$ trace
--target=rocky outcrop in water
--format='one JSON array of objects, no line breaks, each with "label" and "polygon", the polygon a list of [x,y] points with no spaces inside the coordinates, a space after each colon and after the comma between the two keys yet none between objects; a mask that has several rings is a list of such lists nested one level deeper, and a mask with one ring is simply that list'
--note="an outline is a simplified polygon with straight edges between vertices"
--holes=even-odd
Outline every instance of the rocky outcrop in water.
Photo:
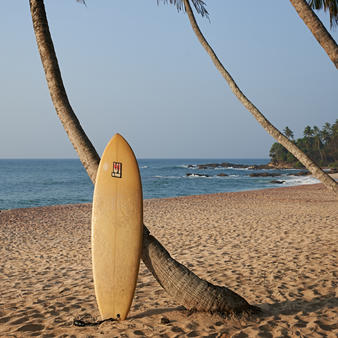
[{"label": "rocky outcrop in water", "polygon": [[289,173],[286,175],[291,176],[306,176],[312,174],[308,171],[300,171],[302,172],[293,173]]},{"label": "rocky outcrop in water", "polygon": [[270,183],[277,184],[282,184],[286,181],[280,180],[273,180],[271,181],[270,182]]},{"label": "rocky outcrop in water", "polygon": [[206,169],[225,168],[245,169],[273,169],[273,167],[271,164],[261,165],[249,165],[237,164],[228,162],[224,162],[222,163],[212,163],[193,165],[188,165],[188,168],[196,168],[202,170]]},{"label": "rocky outcrop in water", "polygon": [[282,175],[279,173],[272,173],[268,172],[265,172],[261,173],[253,173],[248,176],[253,177],[274,177]]}]

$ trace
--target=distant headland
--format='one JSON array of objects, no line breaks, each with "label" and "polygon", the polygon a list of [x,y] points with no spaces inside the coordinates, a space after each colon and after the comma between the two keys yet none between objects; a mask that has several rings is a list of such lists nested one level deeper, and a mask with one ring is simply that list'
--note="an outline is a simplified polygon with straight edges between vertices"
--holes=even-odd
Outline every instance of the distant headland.
[{"label": "distant headland", "polygon": [[[331,173],[338,173],[338,119],[332,124],[326,122],[320,130],[317,126],[306,126],[303,133],[303,137],[296,140],[292,131],[287,126],[283,131],[285,136],[289,138],[301,150],[320,166]],[[273,172],[269,169],[299,169],[300,171],[287,174],[287,175],[300,176],[310,175],[309,171],[304,169],[304,167],[288,150],[278,143],[274,143],[271,148],[269,153],[271,160],[268,164],[251,165],[239,164],[227,162],[217,163],[209,163],[189,165],[188,168],[201,170],[214,169],[236,169],[259,170],[267,169],[270,171],[264,172],[253,172],[248,175],[252,177],[273,177],[280,176],[280,173]],[[187,173],[186,176],[194,176],[209,177],[209,175],[204,173]],[[216,176],[229,176],[224,173],[220,173]],[[274,181],[273,183],[282,183],[280,182]]]},{"label": "distant headland", "polygon": [[[326,122],[320,130],[316,125],[312,127],[308,126],[305,127],[302,138],[294,139],[294,134],[287,126],[283,131],[285,136],[297,145],[297,147],[307,155],[322,168],[327,168],[338,169],[338,119],[332,124]],[[298,169],[304,168],[302,164],[286,149],[280,143],[274,143],[270,150],[271,166],[276,168],[285,169],[293,168]]]}]

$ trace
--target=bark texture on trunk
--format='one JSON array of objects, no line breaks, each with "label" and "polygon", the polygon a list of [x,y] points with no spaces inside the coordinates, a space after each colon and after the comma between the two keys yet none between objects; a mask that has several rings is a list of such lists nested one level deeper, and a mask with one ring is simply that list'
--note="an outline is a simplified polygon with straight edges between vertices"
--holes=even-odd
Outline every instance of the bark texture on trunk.
[{"label": "bark texture on trunk", "polygon": [[337,44],[325,27],[311,8],[305,0],[289,0],[297,12],[299,16],[312,33],[315,38],[325,51],[337,69],[338,69],[338,48]]},{"label": "bark texture on trunk", "polygon": [[81,126],[79,121],[74,113],[67,96],[63,83],[55,51],[49,29],[43,0],[31,0],[30,3],[31,14],[33,22],[33,26],[39,51],[52,101],[59,118],[73,146],[77,152],[82,163],[92,181],[95,183],[97,169],[100,160],[99,156]]},{"label": "bark texture on trunk", "polygon": [[[195,309],[199,311],[210,311],[224,313],[232,313],[236,314],[245,313],[254,313],[260,310],[255,307],[250,305],[241,297],[227,288],[215,286],[199,278],[183,265],[171,258],[169,254],[156,238],[150,235],[146,225],[144,228],[142,258],[156,279],[177,302],[188,309]],[[100,159],[95,149],[83,130],[70,105],[63,84],[49,29],[43,0],[30,0],[30,5],[33,25],[42,62],[45,70],[47,82],[54,106],[61,121],[89,176],[94,184]]]},{"label": "bark texture on trunk", "polygon": [[251,305],[243,298],[226,287],[216,286],[200,278],[187,268],[172,258],[165,248],[158,241],[155,237],[149,235],[144,238],[144,244],[142,254],[142,260],[160,284],[167,292],[171,296],[175,299],[180,301],[186,309],[200,311],[217,312],[225,314],[241,314],[245,313],[250,314],[256,313],[260,311],[257,307]]},{"label": "bark texture on trunk", "polygon": [[330,190],[334,192],[338,196],[338,185],[335,180],[328,175],[292,142],[286,137],[265,118],[265,117],[249,99],[245,96],[229,73],[224,67],[211,47],[206,40],[199,28],[190,5],[189,0],[184,0],[185,7],[191,26],[199,41],[210,57],[216,67],[228,84],[235,95],[239,100],[255,118],[267,132],[288,150],[318,179]]}]

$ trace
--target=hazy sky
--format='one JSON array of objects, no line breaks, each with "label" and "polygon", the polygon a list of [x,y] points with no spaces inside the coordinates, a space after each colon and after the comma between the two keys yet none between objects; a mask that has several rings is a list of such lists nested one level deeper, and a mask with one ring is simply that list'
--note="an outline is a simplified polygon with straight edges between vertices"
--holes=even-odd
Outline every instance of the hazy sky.
[{"label": "hazy sky", "polygon": [[[125,136],[139,158],[266,158],[274,141],[241,105],[218,72],[193,33],[186,14],[169,5],[157,4],[156,0],[115,1],[111,0],[87,0],[87,8],[73,0],[45,0],[50,28],[66,88],[73,108],[87,134],[100,154],[111,137],[117,132]],[[279,130],[289,126],[298,138],[307,124],[321,126],[338,118],[338,74],[332,63],[298,16],[288,0],[240,0],[236,1],[220,0],[207,2],[210,19],[197,18],[203,32],[224,65],[247,96]],[[77,157],[58,119],[51,102],[33,32],[28,1],[2,1],[0,13],[1,48],[0,67],[0,158],[64,158]],[[325,25],[329,27],[328,15],[319,15]],[[338,41],[338,29],[329,32]]]}]

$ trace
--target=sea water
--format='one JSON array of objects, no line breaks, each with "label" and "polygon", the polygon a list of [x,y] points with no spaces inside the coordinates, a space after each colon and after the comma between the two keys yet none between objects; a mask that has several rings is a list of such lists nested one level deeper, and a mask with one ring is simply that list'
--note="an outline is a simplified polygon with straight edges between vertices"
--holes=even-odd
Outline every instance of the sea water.
[{"label": "sea water", "polygon": [[[227,168],[198,169],[197,164],[230,162],[237,164],[251,165],[267,164],[269,159],[138,159],[143,187],[143,197],[147,199],[194,195],[223,192],[230,192],[305,184],[318,183],[318,181],[310,176],[301,177],[290,175],[299,171],[294,169],[284,170],[263,169],[259,170]],[[84,169],[78,159],[0,159],[0,209],[22,208],[49,205],[83,203],[92,202],[93,186]],[[278,173],[279,177],[250,177],[249,175],[256,172],[269,172]],[[273,180],[285,181],[283,184],[270,183]],[[221,173],[229,176],[217,176]]]}]

